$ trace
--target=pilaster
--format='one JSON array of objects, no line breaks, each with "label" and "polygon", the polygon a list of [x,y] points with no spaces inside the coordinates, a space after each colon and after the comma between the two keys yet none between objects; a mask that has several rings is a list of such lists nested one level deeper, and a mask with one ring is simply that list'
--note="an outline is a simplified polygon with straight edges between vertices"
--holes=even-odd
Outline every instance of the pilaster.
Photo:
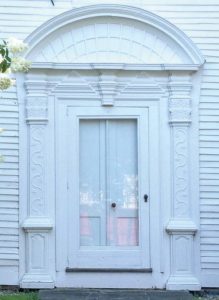
[{"label": "pilaster", "polygon": [[47,140],[48,134],[48,85],[47,80],[28,80],[26,83],[26,90],[27,94],[26,103],[26,120],[28,128],[28,151],[29,155],[28,174],[28,185],[27,212],[26,219],[22,222],[22,227],[25,233],[26,239],[25,249],[26,253],[26,260],[25,273],[20,284],[22,288],[49,288],[54,287],[54,264],[53,249],[54,243],[52,234],[54,225],[52,214],[52,209],[48,200],[47,186],[48,180],[48,173],[46,167],[46,163],[48,156]]},{"label": "pilaster", "polygon": [[192,202],[190,190],[191,189],[190,182],[191,173],[189,159],[190,145],[190,141],[189,137],[191,121],[192,121],[191,114],[191,93],[192,85],[189,80],[181,80],[178,78],[174,79],[172,76],[168,86],[169,94],[169,122],[171,129],[171,145],[172,153],[171,157],[172,171],[172,189],[171,212],[171,217],[167,225],[166,230],[170,236],[171,242],[171,273],[166,286],[169,290],[180,290],[184,289],[193,290],[199,290],[201,286],[195,274],[194,261],[194,237],[197,231],[197,227],[193,218],[191,208],[191,202]]}]

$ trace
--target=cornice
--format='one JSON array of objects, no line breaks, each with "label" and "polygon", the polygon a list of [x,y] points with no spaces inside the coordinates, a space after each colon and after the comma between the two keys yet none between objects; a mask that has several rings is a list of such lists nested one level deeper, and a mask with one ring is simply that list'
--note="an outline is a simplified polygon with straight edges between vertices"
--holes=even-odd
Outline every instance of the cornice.
[{"label": "cornice", "polygon": [[201,65],[197,64],[134,64],[112,63],[63,63],[37,62],[33,62],[31,66],[31,69],[42,69],[69,70],[116,70],[139,71],[197,71]]}]

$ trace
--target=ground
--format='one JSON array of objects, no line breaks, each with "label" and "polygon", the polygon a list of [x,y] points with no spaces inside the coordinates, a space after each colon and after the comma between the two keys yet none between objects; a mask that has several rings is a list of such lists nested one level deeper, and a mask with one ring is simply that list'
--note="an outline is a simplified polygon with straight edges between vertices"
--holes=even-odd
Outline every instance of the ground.
[{"label": "ground", "polygon": [[[22,293],[6,291],[7,292],[4,291],[0,292],[0,300],[38,300],[37,293]],[[219,300],[219,296],[207,295],[209,296],[203,297],[196,296],[195,295],[194,300]]]},{"label": "ground", "polygon": [[194,300],[219,300],[219,296],[208,296],[206,297],[194,297]]}]

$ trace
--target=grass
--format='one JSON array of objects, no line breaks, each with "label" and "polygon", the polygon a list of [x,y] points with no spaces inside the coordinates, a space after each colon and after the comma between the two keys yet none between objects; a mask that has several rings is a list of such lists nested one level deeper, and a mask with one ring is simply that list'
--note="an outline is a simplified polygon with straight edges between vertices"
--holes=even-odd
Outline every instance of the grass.
[{"label": "grass", "polygon": [[37,294],[38,293],[15,293],[13,294],[3,294],[1,295],[0,293],[0,300],[36,300],[38,299]]}]

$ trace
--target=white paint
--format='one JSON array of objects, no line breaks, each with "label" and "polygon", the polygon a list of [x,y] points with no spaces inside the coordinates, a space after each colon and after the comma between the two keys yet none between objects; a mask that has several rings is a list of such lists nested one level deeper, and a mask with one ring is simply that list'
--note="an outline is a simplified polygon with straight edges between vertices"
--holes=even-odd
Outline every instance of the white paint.
[{"label": "white paint", "polygon": [[198,49],[186,35],[176,27],[161,18],[148,12],[133,7],[118,5],[106,5],[89,6],[67,12],[52,20],[47,22],[43,27],[35,31],[27,40],[31,46],[27,53],[27,57],[32,58],[36,62],[81,62],[85,63],[88,62],[133,63],[178,64],[195,63],[200,65],[204,63],[204,59]]},{"label": "white paint", "polygon": [[[71,91],[71,97],[78,97],[82,100],[85,96],[92,94],[93,101],[102,98],[102,106],[106,105],[115,106],[115,108],[101,109],[99,115],[95,108],[95,114],[102,118],[107,115],[114,116],[110,111],[117,111],[115,99],[124,93],[128,89],[133,90],[135,85],[135,94],[129,94],[130,104],[128,104],[133,106],[132,111],[137,107],[137,100],[140,94],[140,98],[144,95],[142,91],[155,93],[155,90],[160,89],[160,93],[170,98],[170,103],[169,107],[171,125],[176,124],[181,127],[174,129],[177,132],[173,134],[174,167],[172,175],[172,179],[176,196],[182,192],[181,183],[183,179],[183,186],[188,184],[189,168],[189,163],[187,159],[188,129],[187,123],[189,122],[187,115],[190,116],[190,98],[192,84],[190,82],[190,77],[187,73],[173,77],[173,82],[168,79],[168,73],[164,74],[166,78],[166,85],[161,87],[154,84],[152,79],[154,75],[149,75],[149,84],[141,86],[139,79],[139,72],[134,76],[130,72],[123,75],[127,78],[126,82],[130,82],[124,86],[119,82],[118,71],[115,73],[108,71],[106,76],[103,72],[93,81],[77,72],[69,73],[66,79],[66,75],[56,71],[57,76],[51,75],[43,78],[39,75],[34,75],[26,81],[26,90],[28,94],[27,103],[27,122],[29,129],[29,136],[30,166],[29,171],[30,179],[29,188],[30,194],[28,219],[38,216],[40,221],[47,216],[46,195],[45,184],[47,179],[45,174],[46,134],[52,134],[52,129],[47,128],[48,116],[48,93],[52,94],[57,97],[59,88],[64,92],[63,97]],[[66,267],[75,268],[93,268],[97,266],[100,268],[148,268],[152,267],[154,274],[146,276],[151,278],[148,282],[148,287],[158,286],[163,287],[165,283],[156,272],[156,268],[153,264],[150,257],[150,253],[154,252],[153,242],[146,238],[148,230],[154,232],[153,226],[145,225],[149,217],[143,218],[147,215],[144,211],[145,208],[140,205],[139,209],[140,227],[139,235],[141,246],[141,251],[128,249],[122,254],[123,259],[119,258],[123,249],[99,248],[98,247],[82,250],[79,246],[79,222],[74,221],[70,222],[70,220],[78,220],[78,214],[72,214],[77,212],[79,208],[78,202],[74,200],[74,206],[70,205],[72,197],[76,199],[79,197],[77,180],[78,176],[78,171],[77,162],[78,152],[76,147],[78,138],[76,132],[77,111],[74,107],[72,121],[67,123],[64,131],[67,134],[61,142],[57,137],[63,133],[63,126],[61,126],[61,132],[55,135],[57,140],[56,159],[63,164],[57,166],[56,174],[58,174],[56,184],[52,190],[56,190],[57,198],[57,206],[60,201],[65,213],[61,214],[62,209],[57,211],[57,224],[61,224],[64,217],[68,216],[65,229],[58,225],[57,226],[62,232],[62,239],[64,236],[63,232],[66,232],[65,242],[61,243],[58,242],[60,238],[59,231],[57,231],[56,240],[57,245],[63,245],[59,250],[59,246],[56,248],[58,260],[60,265],[60,279],[58,274],[56,282],[53,283],[54,266],[46,264],[49,249],[48,238],[55,245],[54,237],[48,233],[53,228],[45,229],[46,225],[43,226],[35,224],[35,228],[29,228],[27,232],[29,237],[26,244],[27,253],[29,258],[29,262],[26,273],[23,276],[21,285],[24,287],[36,286],[36,277],[39,281],[39,275],[47,274],[40,281],[40,287],[49,287],[55,285],[60,286],[64,285],[75,286],[80,286],[84,280],[79,274],[77,280],[73,279],[71,284],[67,283],[69,277],[74,277],[74,274],[64,274]],[[190,289],[195,290],[200,288],[200,285],[194,274],[194,267],[191,260],[185,259],[194,255],[192,250],[194,241],[191,238],[191,232],[186,232],[185,227],[181,228],[175,228],[174,233],[169,226],[168,231],[171,235],[171,266],[170,273],[171,275],[167,284],[167,288],[172,289],[179,289],[186,286]],[[97,23],[102,26],[102,34],[105,32],[103,23],[102,14],[108,10],[115,13],[117,21],[121,19],[122,12],[127,17],[127,12],[129,12],[129,17],[133,19],[133,13],[137,15],[136,19],[142,18],[143,12],[139,10],[135,11],[131,8],[108,6],[99,6],[87,9],[87,18],[92,17],[91,22],[96,25],[90,27],[96,29]],[[193,69],[194,64],[201,64],[203,61],[193,44],[186,40],[183,34],[173,28],[178,39],[187,42],[190,50],[186,56],[179,44],[175,44],[175,53],[181,56],[181,60],[175,59],[173,66],[181,70],[182,61]],[[189,205],[189,190],[187,190],[186,199],[184,199],[184,195],[173,197],[172,208],[173,214],[169,215],[173,223],[177,218],[184,217],[184,223],[191,216],[188,209]],[[46,46],[42,47],[42,31],[44,35],[55,36],[51,31],[56,29],[56,37],[60,35],[60,26],[70,22],[73,18],[66,14],[60,18],[54,19],[52,23],[46,25],[46,29],[37,31],[32,37],[37,44],[37,38],[41,50]],[[152,153],[144,163],[143,154],[146,151],[141,150],[139,165],[146,165],[153,160],[159,162],[159,158],[161,154],[158,149],[158,143],[154,148],[157,155],[152,158]],[[90,281],[90,275],[87,275],[86,285],[89,287],[113,287],[112,282],[107,279],[103,280],[95,284]],[[144,22],[150,23],[152,19],[154,27],[159,27],[161,22],[152,15],[144,14]],[[55,55],[55,61],[50,52],[51,61],[54,61],[59,67],[59,62],[63,63],[67,63],[68,53],[60,58],[59,55]],[[144,135],[143,128],[138,131],[138,136],[142,144],[154,145],[149,133],[149,142],[142,140]],[[140,281],[133,283],[133,287],[145,287],[143,283],[145,276],[143,273],[140,277],[136,273],[136,278],[139,277]],[[158,184],[162,179],[158,180],[159,176],[156,176],[154,171],[149,171],[148,176],[149,180],[154,180]],[[64,107],[64,115],[58,110],[57,120],[61,117],[62,125],[66,115],[71,112]],[[123,286],[130,287],[127,280],[129,275],[127,274],[123,276]],[[154,56],[157,65],[165,62],[165,57],[160,56],[161,60]],[[78,77],[77,84],[72,87],[71,80],[72,75]],[[36,61],[38,61],[40,56],[38,56],[39,51],[31,50],[30,58],[35,53]],[[77,91],[82,81],[85,88],[86,94],[84,94],[81,89],[78,95]],[[184,142],[185,153],[181,154],[181,145],[178,150],[178,139],[180,144]],[[120,61],[118,61],[123,63],[122,68],[124,70],[126,61],[124,57],[119,55]],[[125,106],[120,112],[118,116],[127,116]],[[66,27],[68,31],[72,31],[72,26],[78,26],[77,23],[72,23]],[[74,42],[67,33],[68,39],[67,48],[74,43]],[[184,242],[184,251],[180,252],[179,242]],[[140,173],[140,182],[147,183],[142,173]],[[94,69],[98,62],[94,58],[93,64],[88,66]],[[72,164],[68,160],[72,155],[77,160]],[[169,29],[169,24],[162,21],[163,28]],[[90,117],[91,105],[91,101],[88,107],[87,117]],[[52,45],[53,39],[46,38],[46,43]],[[71,141],[71,136],[76,138],[70,144],[66,144],[66,140]],[[150,196],[156,192],[154,188],[150,187]],[[112,69],[116,62],[112,59],[112,65],[107,65]],[[50,202],[51,210],[54,210],[55,203]],[[155,31],[146,25],[147,32]],[[140,190],[140,198],[147,191]],[[93,50],[94,53],[100,53],[96,46]],[[120,278],[121,273],[117,272],[114,277]],[[84,9],[76,12],[81,13],[84,18]],[[192,284],[188,284],[187,278],[192,279]],[[106,19],[108,29],[110,30],[109,20]],[[126,34],[131,36],[132,31],[128,30]],[[136,27],[131,20],[129,26]],[[155,254],[159,261],[160,252]],[[183,164],[178,158],[183,156]],[[153,218],[153,210],[151,210],[150,218]],[[35,258],[35,253],[39,253],[39,258]],[[96,42],[102,35],[95,37]],[[41,242],[35,243],[35,239],[40,240]],[[152,82],[153,89],[149,89]],[[164,31],[158,35],[166,34]],[[43,66],[43,61],[41,61],[41,69]],[[150,44],[151,49],[155,44]],[[96,10],[96,18],[93,17]],[[140,114],[142,121],[144,116]],[[60,127],[54,121],[54,125]],[[65,145],[64,149],[59,146]],[[66,256],[62,255],[65,250]],[[49,186],[52,188],[52,181]],[[120,35],[120,40],[124,39]],[[57,47],[61,43],[56,43]],[[124,80],[122,76],[119,80]],[[147,229],[144,234],[143,229]],[[176,47],[180,48],[177,52]],[[144,76],[141,80],[145,81]],[[62,159],[66,157],[67,161]],[[154,201],[152,196],[150,200]],[[32,268],[33,265],[38,267]],[[187,276],[184,275],[186,270]],[[102,65],[104,70],[104,62]],[[91,76],[89,72],[87,76]],[[166,136],[170,128],[165,134]],[[73,232],[70,228],[74,228]],[[182,236],[182,228],[184,231]],[[61,79],[62,84],[59,83]],[[81,63],[87,62],[86,60]],[[64,210],[67,209],[68,213]]]},{"label": "white paint", "polygon": [[[68,217],[69,219],[68,240],[69,245],[68,262],[68,267],[77,268],[130,268],[137,269],[150,268],[149,255],[150,257],[149,238],[149,207],[148,203],[144,203],[144,194],[149,193],[149,181],[147,169],[141,167],[148,166],[149,162],[148,153],[148,113],[147,109],[124,108],[109,108],[87,107],[79,108],[70,106],[66,108],[68,116],[67,126],[68,130],[67,135],[67,159],[65,169],[68,173],[68,189],[67,196],[63,195],[64,199],[69,199],[65,204],[69,211]],[[80,194],[79,187],[79,183],[84,179],[77,177],[80,173],[79,168],[82,170],[79,163],[79,151],[82,151],[78,144],[80,138],[78,124],[78,118],[82,120],[96,120],[106,119],[108,122],[118,120],[135,120],[137,123],[137,131],[133,138],[137,139],[136,168],[138,172],[134,177],[138,176],[138,183],[136,204],[138,208],[135,222],[139,223],[136,228],[136,241],[133,245],[119,246],[119,238],[120,232],[117,233],[115,227],[119,226],[118,221],[128,217],[130,222],[134,218],[133,213],[133,208],[129,213],[126,208],[122,210],[121,199],[126,200],[123,194],[120,200],[119,195],[115,196],[116,191],[113,183],[117,178],[118,171],[121,171],[122,166],[129,158],[127,154],[130,150],[131,145],[135,140],[128,142],[121,140],[126,137],[119,136],[120,142],[120,148],[123,143],[125,148],[125,142],[129,144],[129,149],[124,149],[123,154],[124,160],[118,161],[119,166],[114,165],[120,150],[117,148],[116,153],[113,153],[114,139],[117,136],[113,132],[112,123],[110,129],[108,124],[107,136],[108,142],[104,136],[104,145],[106,142],[106,157],[102,155],[101,160],[101,165],[107,163],[107,169],[101,172],[107,172],[107,177],[103,184],[107,186],[97,192],[107,193],[96,208],[97,212],[92,210],[92,216],[98,218],[97,214],[103,201],[108,205],[104,210],[103,214],[108,213],[108,217],[102,216],[103,220],[102,224],[106,222],[110,228],[96,228],[96,230],[107,232],[107,243],[104,243],[105,237],[100,245],[83,247],[81,248],[80,242],[79,215],[73,212],[78,212]],[[92,173],[98,184],[104,174],[98,179],[97,174]],[[118,202],[115,209],[111,209],[111,202]],[[86,145],[91,156],[91,146],[88,141]],[[60,150],[60,160],[66,153]],[[92,141],[99,147],[93,136]],[[95,170],[95,166],[91,166],[92,172]],[[131,230],[125,234],[131,236]],[[131,176],[125,172],[123,176]],[[115,145],[119,146],[119,140]],[[99,164],[97,158],[95,164]],[[65,176],[61,172],[60,177]],[[89,136],[93,133],[88,131]],[[116,125],[119,131],[119,124]],[[131,132],[128,136],[132,137]],[[81,231],[83,227],[81,223]],[[115,234],[118,234],[117,239]]]},{"label": "white paint", "polygon": [[[62,227],[57,228],[57,244],[68,245],[68,237],[72,232],[68,230],[74,225],[71,225],[73,220],[69,218],[70,222],[70,227],[67,221],[63,222],[64,218],[68,212],[66,210],[67,206],[63,204],[63,198],[67,192],[67,184],[66,165],[69,165],[65,151],[68,148],[66,142],[70,139],[63,132],[69,132],[62,128],[70,128],[65,121],[66,111],[69,105],[74,112],[78,110],[76,107],[80,106],[83,114],[94,111],[100,111],[101,102],[101,98],[92,91],[88,94],[85,89],[82,98],[79,102],[74,95],[74,88],[69,91],[69,95],[61,93],[57,90],[58,95],[56,106],[57,134],[57,154],[59,158],[57,161],[57,174],[61,174],[56,178],[59,183],[59,189],[57,192],[57,199],[61,199],[57,201],[57,222],[62,221]],[[135,100],[139,99],[139,106],[150,107],[149,112],[150,120],[158,120],[158,100],[157,95],[161,92],[156,85],[150,84],[150,80],[147,76],[139,74],[141,77],[134,80],[127,72],[121,72],[122,74],[118,76],[117,82],[120,82],[120,89],[115,100],[115,108],[101,108],[110,114],[114,113],[119,109],[120,113],[126,111],[128,106],[131,111],[135,112],[137,104],[133,102],[128,90],[124,86],[135,89],[135,93],[139,95]],[[63,286],[68,285],[73,287],[81,285],[95,287],[120,287],[118,286],[128,287],[128,280],[131,274],[125,273],[102,274],[100,279],[99,273],[86,273],[86,280],[84,279],[85,273],[65,273],[65,269],[68,262],[68,249],[63,247],[57,247],[57,286]],[[159,151],[158,142],[159,130],[157,122],[150,124],[150,136],[157,132],[156,139],[151,140],[150,144],[151,160],[154,162],[150,169],[150,186],[154,188],[150,188],[150,207],[154,212],[158,211],[158,202],[151,199],[158,199],[158,191],[155,187],[158,182],[159,174],[158,162],[156,159],[157,151]],[[151,265],[157,274],[155,280],[154,275],[133,273],[132,278],[134,275],[133,287],[144,287],[146,278],[148,287],[157,285],[163,287],[164,285],[159,274],[159,251],[154,250],[150,257]],[[151,242],[154,245],[153,248],[159,250],[159,246],[155,246],[159,241],[159,228],[157,228],[157,222],[152,221],[154,232]],[[92,82],[95,77],[98,81],[98,73],[86,71],[86,77],[87,83]],[[148,101],[141,97],[149,91]],[[76,74],[74,72],[71,76],[71,82],[74,82]],[[131,82],[127,82],[127,76],[130,77],[129,80],[134,81],[132,86],[130,86]],[[146,83],[151,86],[151,89],[144,88]],[[123,261],[123,268],[128,266],[126,261]],[[64,83],[60,90],[64,89]],[[139,73],[134,72],[135,76]],[[111,267],[114,266],[111,261]],[[66,232],[65,236],[62,232]],[[83,81],[83,76],[80,80]],[[74,101],[71,100],[73,96]],[[70,78],[66,81],[69,82]],[[124,266],[124,262],[127,264]]]},{"label": "white paint", "polygon": [[[164,3],[158,0],[144,2],[140,1],[136,1],[135,5],[140,6],[161,16],[173,23],[184,31],[187,35],[191,37],[207,58],[202,79],[202,85],[200,111],[200,135],[200,145],[202,153],[200,158],[201,215],[202,232],[201,240],[202,244],[201,248],[202,272],[203,275],[202,280],[202,286],[218,286],[218,271],[217,254],[218,246],[216,235],[217,224],[213,224],[214,219],[212,217],[218,216],[216,208],[218,199],[217,182],[218,167],[216,162],[211,160],[217,160],[217,126],[214,116],[218,108],[216,102],[218,96],[217,87],[217,54],[215,40],[218,36],[215,30],[218,21],[218,3],[214,1],[207,2],[202,1],[194,2],[192,6],[190,1],[185,1],[176,4],[175,0],[168,0]],[[32,30],[36,28],[45,21],[58,14],[75,6],[82,5],[82,4],[76,1],[63,1],[56,0],[56,8],[51,8],[49,1],[19,1],[13,0],[5,6],[1,8],[1,18],[0,23],[5,29],[1,36],[15,35],[22,38],[26,37]],[[13,211],[17,212],[18,207],[17,202],[18,196],[8,184],[11,180],[17,180],[17,162],[14,160],[14,168],[6,169],[1,163],[3,178],[1,192],[1,207],[5,207],[9,212],[13,206]],[[2,267],[0,273],[6,284],[12,283],[12,275],[4,276],[12,270],[15,285],[16,283],[18,255],[10,254],[5,254],[6,249],[1,247],[2,251],[0,262],[1,266],[9,264],[15,266],[6,270]],[[17,221],[14,221],[14,228],[6,228],[5,225],[9,226],[9,222],[5,220],[0,231],[5,234],[3,237],[9,241],[15,238],[10,244],[16,252],[18,243],[17,230]],[[17,110],[16,105],[16,98],[15,89],[6,93],[3,97],[7,98],[6,100],[2,99],[1,103],[4,108]],[[18,144],[7,144],[7,149],[0,151],[7,154],[7,160],[14,159],[18,149]],[[17,121],[15,115],[13,115],[13,123],[7,125],[7,128],[13,131],[3,133],[8,135],[12,134],[14,140],[17,134]],[[193,166],[192,171],[197,179],[193,181],[193,187],[197,185],[198,180],[197,173],[198,163],[197,165],[194,159],[190,162]],[[192,137],[192,144],[196,143],[197,129],[192,125],[191,129]],[[197,117],[197,105],[193,104],[193,124]],[[20,160],[21,166],[25,161],[25,153],[20,152]],[[161,169],[166,169],[167,163],[164,158]],[[21,129],[23,124],[22,109],[20,111]],[[21,199],[25,199],[25,195],[21,188],[20,193]],[[20,144],[25,145],[25,140],[20,136]],[[199,100],[197,91],[192,98]],[[25,208],[20,210],[22,221]],[[164,223],[168,221],[165,214],[163,217]],[[163,145],[169,146],[167,141],[163,141]],[[169,177],[164,171],[162,177]],[[89,4],[98,2],[89,0]],[[21,251],[19,256],[23,257],[23,251]],[[121,4],[129,1],[121,0]],[[164,107],[163,115],[167,112]],[[8,116],[4,121],[8,123]],[[191,225],[194,231],[196,226]],[[19,207],[23,207],[22,201]],[[83,6],[87,4],[84,0]],[[5,139],[3,136],[2,140],[4,143]],[[198,194],[196,190],[194,197]],[[166,193],[163,197],[167,199]],[[196,212],[197,219],[198,221],[198,213]],[[21,264],[20,269],[22,274],[22,268]],[[197,256],[197,261],[199,261],[199,256]],[[20,237],[22,243],[23,237]],[[11,166],[7,163],[7,167]],[[167,201],[163,201],[168,205]],[[166,242],[164,238],[164,246]],[[6,244],[4,241],[4,248]]]},{"label": "white paint", "polygon": [[[74,226],[67,222],[72,219],[70,214],[68,219],[64,221],[68,212],[72,212],[70,208],[66,203],[64,204],[63,199],[67,199],[68,183],[66,168],[69,164],[68,159],[68,153],[64,151],[69,148],[66,142],[70,138],[66,135],[70,126],[65,120],[67,106],[82,106],[84,114],[93,107],[102,106],[101,99],[101,95],[98,90],[99,80],[98,70],[94,72],[89,71],[65,71],[65,75],[61,77],[64,71],[59,71],[55,77],[52,70],[48,76],[47,85],[54,89],[50,93],[56,95],[56,102],[52,96],[46,103],[50,103],[50,110],[52,113],[54,104],[56,108],[56,153],[57,161],[56,174],[60,174],[56,177],[57,199],[56,208],[57,206],[56,222],[63,225],[57,227],[57,233],[56,238],[57,246],[57,261],[56,286],[80,286],[84,280],[84,274],[75,274],[65,273],[65,269],[68,264],[68,248],[70,229]],[[157,220],[160,214],[158,198],[162,202],[163,195],[169,195],[168,199],[170,199],[170,189],[168,192],[166,184],[163,191],[157,188],[161,181],[159,177],[159,155],[161,160],[165,160],[166,156],[171,155],[167,148],[167,152],[163,151],[163,145],[158,146],[159,144],[155,137],[159,138],[159,130],[166,136],[170,134],[170,128],[167,121],[164,127],[159,129],[158,114],[159,108],[158,103],[165,101],[164,110],[164,115],[167,108],[168,88],[168,78],[166,72],[160,74],[161,77],[156,78],[155,74],[143,72],[135,71],[131,73],[127,71],[120,71],[121,75],[117,75],[117,82],[119,87],[114,102],[114,107],[123,107],[124,112],[127,106],[135,107],[142,106],[149,107],[150,140],[150,160],[151,164],[150,169],[150,203],[151,207],[150,212],[155,218],[151,218],[150,227],[151,233],[150,244],[150,254],[151,252],[150,264],[153,270],[152,275],[146,274],[135,274],[136,281],[133,282],[133,287],[164,287],[166,282],[165,277],[169,275],[168,264],[164,266],[165,272],[165,276],[161,276],[159,271],[161,267],[159,264],[160,252],[160,230],[164,224],[157,228]],[[86,273],[86,286],[95,287],[115,287],[118,280],[123,287],[131,287],[128,283],[129,274],[114,274],[111,281],[112,274],[105,275],[103,280],[95,281],[98,275]],[[189,264],[188,277],[181,276],[181,282],[176,278],[174,289],[187,286],[192,289],[198,289],[199,285],[193,274],[194,266]],[[35,75],[28,75],[28,87],[34,87],[34,93],[37,93],[37,83],[39,91],[47,84],[42,83],[39,71],[35,71]],[[40,122],[38,126],[41,128],[41,118],[32,113],[31,114],[33,121],[28,117],[29,127],[34,122]],[[177,86],[184,90],[188,78],[185,72],[184,83],[181,78]],[[186,277],[193,278],[194,284],[189,286]],[[37,111],[44,115],[46,110],[38,108]],[[32,274],[32,285],[36,286],[34,274]],[[184,227],[179,229],[178,237],[182,236],[181,231],[186,229]],[[187,241],[190,232],[183,232]],[[23,279],[31,278],[31,274],[27,274]],[[57,79],[66,78],[58,84]],[[110,112],[114,108],[110,107],[105,109]],[[51,126],[50,137],[54,134]],[[180,114],[184,116],[184,106]],[[80,91],[80,100],[78,100],[78,91]],[[168,167],[164,171],[168,174]],[[49,272],[53,273],[53,269],[49,269]],[[179,257],[177,250],[175,256]],[[43,107],[46,102],[41,102]],[[190,246],[193,242],[190,238]],[[166,254],[170,251],[166,248]],[[187,255],[193,255],[190,251]],[[144,285],[147,278],[147,286]],[[31,93],[29,97],[32,102]],[[48,286],[46,281],[44,286]],[[167,235],[164,239],[168,240]],[[40,78],[37,82],[36,78]],[[52,184],[50,180],[50,188]],[[181,255],[185,255],[183,251]]]}]

